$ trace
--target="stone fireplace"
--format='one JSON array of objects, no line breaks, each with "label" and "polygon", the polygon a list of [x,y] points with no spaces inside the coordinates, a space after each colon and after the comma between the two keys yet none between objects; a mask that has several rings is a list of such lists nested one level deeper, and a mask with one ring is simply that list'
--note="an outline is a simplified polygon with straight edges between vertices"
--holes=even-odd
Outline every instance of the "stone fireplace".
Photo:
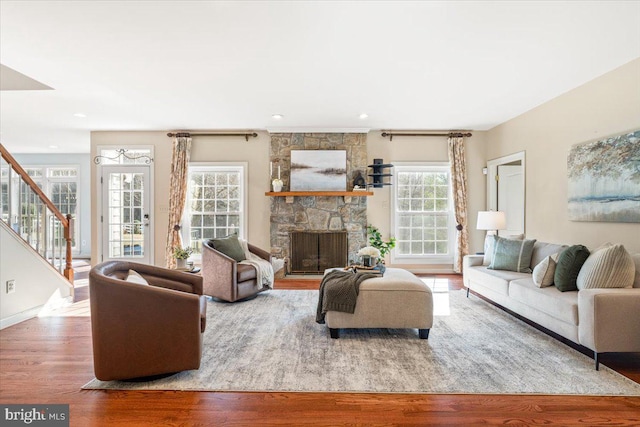
[{"label": "stone fireplace", "polygon": [[[305,231],[317,233],[328,232],[345,232],[347,239],[347,262],[356,261],[358,250],[367,244],[366,233],[367,220],[366,197],[314,196],[295,196],[290,204],[284,197],[271,197],[271,206],[270,231],[271,253],[280,258],[291,258],[291,233]],[[346,150],[347,160],[347,190],[352,190],[353,180],[359,171],[365,177],[367,170],[367,158],[366,133],[276,133],[271,135],[270,159],[274,167],[274,176],[279,166],[285,192],[290,189],[290,150]],[[325,258],[321,253],[320,257]]]}]

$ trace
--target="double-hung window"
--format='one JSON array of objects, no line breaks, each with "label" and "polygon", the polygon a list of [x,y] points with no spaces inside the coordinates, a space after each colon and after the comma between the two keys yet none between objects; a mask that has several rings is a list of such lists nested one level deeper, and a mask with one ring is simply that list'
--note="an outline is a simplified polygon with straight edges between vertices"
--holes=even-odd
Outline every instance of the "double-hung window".
[{"label": "double-hung window", "polygon": [[455,224],[453,214],[453,205],[451,191],[449,166],[445,163],[431,164],[399,164],[395,163],[394,174],[392,218],[394,234],[397,240],[397,245],[392,255],[394,263],[452,263],[455,235]]},{"label": "double-hung window", "polygon": [[225,237],[231,234],[236,234],[242,238],[246,235],[246,203],[246,164],[212,164],[192,163],[189,167],[188,188],[183,221],[183,241],[185,246],[191,246],[196,254],[201,253],[201,243],[202,239]]}]

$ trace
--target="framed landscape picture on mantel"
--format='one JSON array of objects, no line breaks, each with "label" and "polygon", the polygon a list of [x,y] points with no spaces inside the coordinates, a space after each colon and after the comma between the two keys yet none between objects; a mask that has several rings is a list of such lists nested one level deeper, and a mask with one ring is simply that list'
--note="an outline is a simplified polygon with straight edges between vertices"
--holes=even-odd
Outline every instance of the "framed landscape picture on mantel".
[{"label": "framed landscape picture on mantel", "polygon": [[631,132],[572,147],[568,157],[568,209],[569,219],[575,221],[592,221],[636,223],[640,222],[640,129]]},{"label": "framed landscape picture on mantel", "polygon": [[346,171],[346,150],[291,150],[291,170],[290,185],[291,191],[346,191],[347,186]]}]

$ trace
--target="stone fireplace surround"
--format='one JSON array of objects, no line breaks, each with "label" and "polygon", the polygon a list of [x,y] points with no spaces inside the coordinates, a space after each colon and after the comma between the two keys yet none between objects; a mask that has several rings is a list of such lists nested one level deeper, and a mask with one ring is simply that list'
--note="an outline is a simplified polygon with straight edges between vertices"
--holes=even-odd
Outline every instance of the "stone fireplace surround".
[{"label": "stone fireplace surround", "polygon": [[[337,197],[295,196],[292,204],[286,202],[284,197],[271,197],[270,206],[270,232],[271,254],[279,258],[290,258],[290,232],[295,231],[311,231],[315,232],[346,231],[348,243],[348,262],[358,260],[357,252],[367,244],[366,233],[367,220],[366,197],[353,197],[349,198]],[[271,133],[270,160],[273,164],[275,175],[279,165],[282,180],[284,185],[283,191],[288,191],[290,187],[290,150],[346,150],[347,164],[347,190],[351,190],[353,179],[359,170],[363,176],[367,176],[367,150],[365,133]]]}]

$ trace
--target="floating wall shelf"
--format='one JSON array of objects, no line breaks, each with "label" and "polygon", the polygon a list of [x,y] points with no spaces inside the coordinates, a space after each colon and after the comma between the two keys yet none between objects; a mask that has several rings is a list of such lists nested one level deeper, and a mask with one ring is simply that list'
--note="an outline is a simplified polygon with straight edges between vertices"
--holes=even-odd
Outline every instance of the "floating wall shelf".
[{"label": "floating wall shelf", "polygon": [[372,178],[372,182],[369,183],[369,186],[375,188],[381,188],[385,186],[391,185],[391,182],[385,182],[384,178],[390,177],[393,175],[390,173],[385,171],[385,169],[393,168],[393,164],[384,164],[382,159],[374,159],[374,163],[367,166],[372,169],[372,173],[367,176]]}]

